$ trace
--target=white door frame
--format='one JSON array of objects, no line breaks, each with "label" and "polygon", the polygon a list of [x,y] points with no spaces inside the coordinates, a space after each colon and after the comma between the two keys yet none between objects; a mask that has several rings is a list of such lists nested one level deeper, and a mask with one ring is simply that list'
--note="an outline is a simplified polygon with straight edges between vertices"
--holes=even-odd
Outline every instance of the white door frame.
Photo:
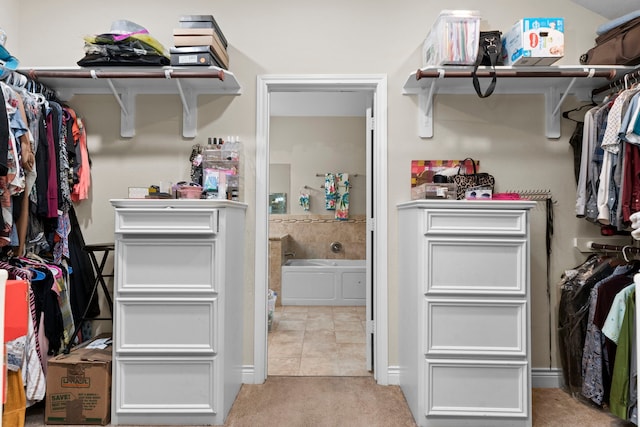
[{"label": "white door frame", "polygon": [[268,246],[269,145],[270,93],[274,92],[313,91],[364,91],[373,93],[374,127],[373,156],[373,192],[375,196],[373,210],[374,221],[367,221],[367,232],[374,229],[374,259],[370,260],[374,268],[373,277],[374,283],[373,308],[375,334],[374,345],[374,375],[378,384],[388,385],[388,356],[387,229],[387,75],[263,75],[257,77],[256,146],[256,212],[255,238],[254,351],[253,384],[262,384],[267,378],[267,303],[269,255]]}]

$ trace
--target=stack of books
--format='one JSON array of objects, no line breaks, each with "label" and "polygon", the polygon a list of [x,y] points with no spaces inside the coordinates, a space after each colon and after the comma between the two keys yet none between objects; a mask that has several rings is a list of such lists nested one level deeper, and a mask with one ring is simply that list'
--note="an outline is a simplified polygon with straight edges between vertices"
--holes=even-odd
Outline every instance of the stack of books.
[{"label": "stack of books", "polygon": [[227,51],[228,44],[226,39],[220,28],[212,15],[188,15],[180,17],[179,28],[175,28],[173,32],[174,46],[170,49],[171,57],[171,65],[176,66],[196,65],[213,66],[229,70],[229,57]]}]

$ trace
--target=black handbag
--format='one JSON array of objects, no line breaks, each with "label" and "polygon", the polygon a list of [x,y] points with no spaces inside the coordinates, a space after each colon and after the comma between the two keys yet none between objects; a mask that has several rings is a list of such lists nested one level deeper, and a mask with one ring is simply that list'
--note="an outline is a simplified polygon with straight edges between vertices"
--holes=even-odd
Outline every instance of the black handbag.
[{"label": "black handbag", "polygon": [[[457,174],[453,176],[453,181],[456,185],[456,199],[459,200],[465,199],[465,194],[466,190],[476,187],[481,187],[490,188],[493,192],[495,184],[495,178],[488,173],[478,173],[476,167],[476,161],[471,158],[465,158],[460,164]],[[460,172],[468,160],[471,161],[473,165],[473,174],[461,174]]]},{"label": "black handbag", "polygon": [[[497,80],[496,76],[495,67],[499,65],[503,65],[501,31],[495,30],[491,31],[480,31],[478,55],[472,73],[474,88],[479,97],[484,98],[488,97],[494,92]],[[482,92],[477,74],[479,65],[490,66],[491,68],[490,74],[492,79],[485,93]]]}]

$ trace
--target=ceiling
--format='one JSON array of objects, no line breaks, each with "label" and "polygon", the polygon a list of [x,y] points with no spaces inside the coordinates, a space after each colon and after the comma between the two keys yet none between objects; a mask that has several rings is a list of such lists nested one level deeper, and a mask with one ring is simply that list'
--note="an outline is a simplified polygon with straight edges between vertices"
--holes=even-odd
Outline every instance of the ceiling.
[{"label": "ceiling", "polygon": [[608,19],[615,19],[633,11],[640,10],[640,5],[638,0],[572,0],[573,2],[578,4]]}]

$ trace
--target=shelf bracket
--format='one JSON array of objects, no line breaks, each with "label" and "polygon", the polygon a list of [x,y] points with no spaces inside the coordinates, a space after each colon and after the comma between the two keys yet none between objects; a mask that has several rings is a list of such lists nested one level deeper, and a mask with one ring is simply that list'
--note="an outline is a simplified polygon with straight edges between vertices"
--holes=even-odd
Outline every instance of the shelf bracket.
[{"label": "shelf bracket", "polygon": [[192,90],[185,90],[181,96],[183,104],[183,129],[182,133],[184,138],[195,138],[197,134],[197,93]]},{"label": "shelf bracket", "polygon": [[437,81],[434,79],[431,83],[428,90],[425,88],[421,88],[418,94],[418,108],[419,106],[418,115],[418,127],[419,125],[418,133],[421,138],[433,138],[433,98]]},{"label": "shelf bracket", "polygon": [[[183,138],[195,138],[197,133],[197,94],[192,90],[184,90],[179,79],[175,79],[176,85],[183,107]],[[165,70],[165,76],[167,79],[171,79],[171,72],[174,70]]]},{"label": "shelf bracket", "polygon": [[[110,78],[105,79],[121,109],[121,128],[120,135],[125,138],[132,138],[135,134],[135,96],[129,89],[123,90],[122,94],[119,94]],[[97,78],[93,69],[91,74],[93,78]]]},{"label": "shelf bracket", "polygon": [[[545,122],[545,134],[547,138],[554,139],[560,138],[561,134],[561,116],[559,110],[560,106],[564,100],[564,96],[560,97],[560,90],[556,87],[553,86],[546,89],[545,94],[545,109],[546,113]],[[568,95],[568,90],[564,92]]]},{"label": "shelf bracket", "polygon": [[443,79],[445,76],[445,69],[438,69],[438,77],[432,80],[427,92],[427,88],[421,88],[418,93],[418,133],[421,138],[433,138],[433,100],[437,87],[437,79]]}]

